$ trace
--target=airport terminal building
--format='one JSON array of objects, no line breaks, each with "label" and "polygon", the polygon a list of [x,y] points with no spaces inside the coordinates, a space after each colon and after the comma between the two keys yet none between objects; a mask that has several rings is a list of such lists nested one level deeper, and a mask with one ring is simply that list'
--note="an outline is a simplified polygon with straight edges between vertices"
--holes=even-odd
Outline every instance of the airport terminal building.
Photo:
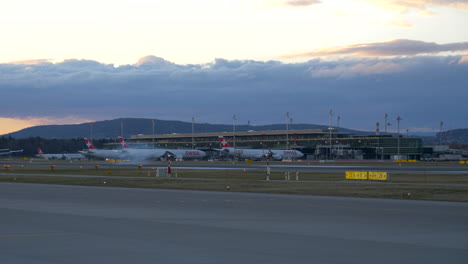
[{"label": "airport terminal building", "polygon": [[418,137],[408,137],[387,135],[355,136],[346,133],[340,132],[336,129],[305,129],[301,130],[251,131],[245,132],[196,133],[184,134],[172,133],[174,134],[153,135],[136,135],[131,137],[130,143],[136,145],[142,145],[166,148],[181,148],[188,149],[193,148],[207,151],[220,148],[219,136],[223,136],[233,147],[242,148],[271,149],[293,149],[300,150],[306,156],[302,159],[315,160],[358,159],[383,159],[381,160],[396,159],[399,155],[401,159],[414,159],[419,160],[423,153],[422,138]]}]

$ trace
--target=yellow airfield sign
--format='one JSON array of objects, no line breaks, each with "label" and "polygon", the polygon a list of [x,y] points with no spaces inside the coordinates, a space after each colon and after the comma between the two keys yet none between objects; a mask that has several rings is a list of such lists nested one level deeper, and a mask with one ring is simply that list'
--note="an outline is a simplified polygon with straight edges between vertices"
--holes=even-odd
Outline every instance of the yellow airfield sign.
[{"label": "yellow airfield sign", "polygon": [[368,179],[371,180],[375,180],[386,181],[388,178],[388,174],[389,173],[385,172],[369,171],[368,174]]},{"label": "yellow airfield sign", "polygon": [[345,177],[346,179],[355,180],[375,180],[384,181],[388,180],[388,174],[387,172],[367,171],[346,171]]},{"label": "yellow airfield sign", "polygon": [[346,171],[346,179],[361,180],[367,180],[368,178],[368,172],[366,171]]}]

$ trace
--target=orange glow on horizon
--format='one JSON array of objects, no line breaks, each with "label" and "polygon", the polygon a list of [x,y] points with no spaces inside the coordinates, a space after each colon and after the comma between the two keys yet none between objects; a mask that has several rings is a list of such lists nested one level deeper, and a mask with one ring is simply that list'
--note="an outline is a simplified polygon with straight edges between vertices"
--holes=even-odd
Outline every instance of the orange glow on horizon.
[{"label": "orange glow on horizon", "polygon": [[56,118],[34,118],[30,117],[21,119],[17,118],[6,118],[0,117],[0,135],[2,135],[18,131],[22,129],[34,126],[43,125],[49,125],[72,124],[76,124],[88,122],[92,122],[95,120],[90,120],[76,117]]},{"label": "orange glow on horizon", "polygon": [[9,118],[0,118],[0,135],[3,135],[8,133],[15,132],[22,129],[36,125],[30,121],[26,120]]}]

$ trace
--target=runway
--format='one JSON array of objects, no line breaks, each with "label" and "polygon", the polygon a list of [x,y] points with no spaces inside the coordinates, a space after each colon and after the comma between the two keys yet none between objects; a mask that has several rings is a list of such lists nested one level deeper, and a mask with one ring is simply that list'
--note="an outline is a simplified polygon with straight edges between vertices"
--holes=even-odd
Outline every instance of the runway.
[{"label": "runway", "polygon": [[[331,162],[320,164],[306,162],[298,163],[292,163],[272,162],[270,166],[271,171],[282,172],[290,171],[291,172],[309,172],[332,173],[344,173],[349,170],[361,171],[385,171],[391,173],[431,174],[468,174],[468,166],[455,164],[449,165],[442,163],[412,165],[404,163],[400,165],[389,162],[376,162],[372,164],[367,163],[363,165],[358,162],[351,163],[352,165],[341,162]],[[113,163],[102,161],[79,161],[67,162],[59,161],[23,162],[14,161],[3,164],[13,164],[17,166],[45,166],[56,165],[62,167],[74,167],[99,165],[103,168],[133,168],[137,165],[141,165],[145,168],[166,168],[169,163],[160,161],[128,162],[119,162]],[[246,169],[258,171],[266,171],[266,163],[258,163],[249,164],[245,162],[195,162],[191,162],[172,162],[171,167],[175,169],[208,170],[241,170]]]},{"label": "runway", "polygon": [[460,203],[309,196],[145,189],[0,183],[0,249],[3,263],[346,263],[468,263],[468,203]]}]

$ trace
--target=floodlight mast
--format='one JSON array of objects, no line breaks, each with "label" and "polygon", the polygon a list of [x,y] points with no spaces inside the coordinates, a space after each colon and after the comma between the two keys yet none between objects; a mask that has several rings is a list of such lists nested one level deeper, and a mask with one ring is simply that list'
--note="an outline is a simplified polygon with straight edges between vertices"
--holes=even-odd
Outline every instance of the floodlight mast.
[{"label": "floodlight mast", "polygon": [[153,118],[152,123],[152,144],[154,150],[155,147],[155,141],[154,143],[155,139],[155,121]]},{"label": "floodlight mast", "polygon": [[92,143],[93,141],[93,123],[90,123],[91,133],[91,137],[90,138]]},{"label": "floodlight mast", "polygon": [[398,123],[398,130],[397,145],[397,154],[399,160],[400,158],[400,122],[402,119],[399,115],[396,119]]},{"label": "floodlight mast", "polygon": [[124,128],[123,119],[120,120],[121,130],[121,137],[124,138]]},{"label": "floodlight mast", "polygon": [[193,150],[195,145],[194,142],[194,125],[195,119],[196,118],[192,117],[192,148]]},{"label": "floodlight mast", "polygon": [[388,122],[387,121],[388,115],[389,114],[385,113],[385,133],[387,133],[387,128]]},{"label": "floodlight mast", "polygon": [[286,149],[289,149],[289,123],[290,119],[289,116],[289,112],[286,112]]},{"label": "floodlight mast", "polygon": [[439,145],[443,144],[442,143],[443,131],[443,126],[444,122],[442,121],[440,121],[440,126],[439,141]]},{"label": "floodlight mast", "polygon": [[333,111],[331,108],[329,111],[330,120],[329,135],[329,158],[331,161],[332,157],[332,152],[331,154],[332,150],[332,125]]},{"label": "floodlight mast", "polygon": [[236,129],[235,131],[236,122],[234,122],[238,119],[236,119],[236,115],[233,115],[232,119],[233,121],[233,144],[235,149],[236,147],[236,139],[235,135]]}]

